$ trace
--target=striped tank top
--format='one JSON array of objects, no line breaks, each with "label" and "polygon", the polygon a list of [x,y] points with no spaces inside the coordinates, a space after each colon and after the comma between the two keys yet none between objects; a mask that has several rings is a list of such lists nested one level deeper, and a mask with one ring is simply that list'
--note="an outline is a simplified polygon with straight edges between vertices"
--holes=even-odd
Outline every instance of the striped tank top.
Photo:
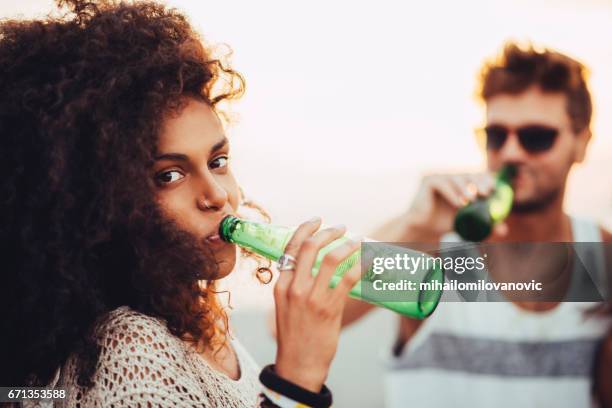
[{"label": "striped tank top", "polygon": [[[524,310],[510,302],[441,302],[432,316],[426,319],[409,342],[400,356],[386,355],[387,369],[384,382],[386,406],[391,408],[432,407],[508,408],[513,407],[593,407],[594,403],[591,393],[593,364],[597,346],[610,326],[610,319],[598,317],[585,317],[585,311],[597,303],[577,302],[566,302],[549,311],[535,313]],[[572,231],[575,242],[601,242],[600,230],[595,223],[572,217]],[[589,262],[603,262],[603,254],[589,254]]]}]

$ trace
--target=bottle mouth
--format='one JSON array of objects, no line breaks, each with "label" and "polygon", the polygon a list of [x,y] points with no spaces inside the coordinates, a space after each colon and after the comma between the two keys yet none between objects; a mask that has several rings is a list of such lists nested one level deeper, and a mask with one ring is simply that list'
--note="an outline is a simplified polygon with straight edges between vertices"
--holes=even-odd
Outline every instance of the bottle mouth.
[{"label": "bottle mouth", "polygon": [[517,174],[517,169],[516,165],[512,164],[507,164],[501,169],[500,174],[501,177],[506,179],[507,180],[512,180]]},{"label": "bottle mouth", "polygon": [[231,235],[235,230],[240,220],[236,216],[228,215],[221,220],[218,231],[219,236],[223,241],[231,243]]}]

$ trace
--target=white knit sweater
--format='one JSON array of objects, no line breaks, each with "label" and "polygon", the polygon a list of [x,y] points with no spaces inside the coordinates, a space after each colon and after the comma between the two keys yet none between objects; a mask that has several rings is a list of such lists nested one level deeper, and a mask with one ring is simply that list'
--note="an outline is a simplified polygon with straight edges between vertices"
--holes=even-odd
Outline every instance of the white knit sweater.
[{"label": "white knit sweater", "polygon": [[234,380],[213,368],[190,346],[169,332],[164,321],[136,312],[126,306],[113,311],[100,330],[102,348],[94,378],[95,385],[87,391],[76,384],[75,359],[70,358],[60,371],[55,388],[67,389],[67,398],[61,402],[56,401],[55,406],[64,407],[211,407],[227,408],[256,406],[260,387],[258,380],[259,369],[251,357],[236,339],[231,342],[236,353],[240,367],[240,380]]}]

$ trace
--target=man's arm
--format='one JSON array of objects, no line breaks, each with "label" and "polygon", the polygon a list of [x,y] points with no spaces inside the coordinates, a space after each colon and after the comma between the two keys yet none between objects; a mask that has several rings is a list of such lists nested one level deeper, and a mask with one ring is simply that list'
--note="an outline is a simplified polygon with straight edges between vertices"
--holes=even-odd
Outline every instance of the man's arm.
[{"label": "man's arm", "polygon": [[[369,235],[373,239],[384,242],[427,242],[439,238],[433,236],[426,229],[422,229],[417,225],[411,222],[409,217],[403,215],[392,218]],[[345,327],[360,319],[376,307],[372,304],[354,299],[349,299],[346,303],[342,321],[342,327]]]},{"label": "man's arm", "polygon": [[612,242],[612,233],[610,232],[606,229],[602,227],[600,228],[601,232],[602,240],[604,242]]},{"label": "man's arm", "polygon": [[362,318],[364,316],[376,307],[372,304],[354,299],[350,299],[346,302],[342,320],[342,326],[343,328]]},{"label": "man's arm", "polygon": [[423,320],[418,320],[405,317],[402,316],[400,319],[399,331],[393,348],[393,355],[397,356],[401,355],[403,351],[405,346],[408,342],[413,336],[419,328],[423,322]]},{"label": "man's arm", "polygon": [[[423,244],[428,243],[438,244],[443,235],[452,230],[455,215],[458,209],[478,195],[485,196],[493,190],[493,177],[489,174],[470,175],[433,175],[424,177],[408,211],[390,219],[374,231],[369,237],[382,242],[395,242]],[[346,303],[342,323],[343,327],[356,321],[373,309],[373,305],[358,301],[351,300]],[[407,341],[409,337],[402,338],[403,333],[412,335],[420,325],[420,321],[405,318],[402,321],[399,339]],[[470,187],[476,187],[476,192]]]},{"label": "man's arm", "polygon": [[[388,221],[377,229],[370,235],[372,239],[385,242],[425,242],[419,239],[418,228],[412,226],[406,216],[398,216],[388,220]],[[360,319],[376,307],[369,303],[353,299],[349,299],[346,303],[342,320],[342,327],[345,327]]]},{"label": "man's arm", "polygon": [[[612,408],[612,329],[602,344],[596,363],[595,382],[595,391],[602,408]],[[607,243],[612,242],[612,234],[605,229],[601,229],[602,240]],[[610,250],[606,247],[606,271],[612,270],[612,262]],[[607,313],[612,313],[612,304],[608,304]]]}]

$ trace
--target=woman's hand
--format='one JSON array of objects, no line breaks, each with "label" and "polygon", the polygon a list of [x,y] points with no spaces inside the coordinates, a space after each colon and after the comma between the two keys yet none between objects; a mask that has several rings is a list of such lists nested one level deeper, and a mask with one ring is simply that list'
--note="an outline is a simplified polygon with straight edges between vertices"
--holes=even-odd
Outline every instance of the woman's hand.
[{"label": "woman's hand", "polygon": [[334,227],[315,233],[321,225],[320,219],[314,219],[299,226],[286,247],[285,253],[296,258],[296,270],[282,271],[275,287],[276,319],[278,343],[278,349],[275,368],[278,375],[304,388],[316,393],[320,392],[328,374],[329,368],[336,351],[341,327],[342,314],[348,293],[360,278],[360,262],[356,263],[343,277],[335,288],[329,288],[329,282],[339,264],[345,259],[359,249],[361,243],[350,240],[331,251],[324,257],[316,277],[312,276],[311,271],[320,249],[344,235],[345,227]]}]

